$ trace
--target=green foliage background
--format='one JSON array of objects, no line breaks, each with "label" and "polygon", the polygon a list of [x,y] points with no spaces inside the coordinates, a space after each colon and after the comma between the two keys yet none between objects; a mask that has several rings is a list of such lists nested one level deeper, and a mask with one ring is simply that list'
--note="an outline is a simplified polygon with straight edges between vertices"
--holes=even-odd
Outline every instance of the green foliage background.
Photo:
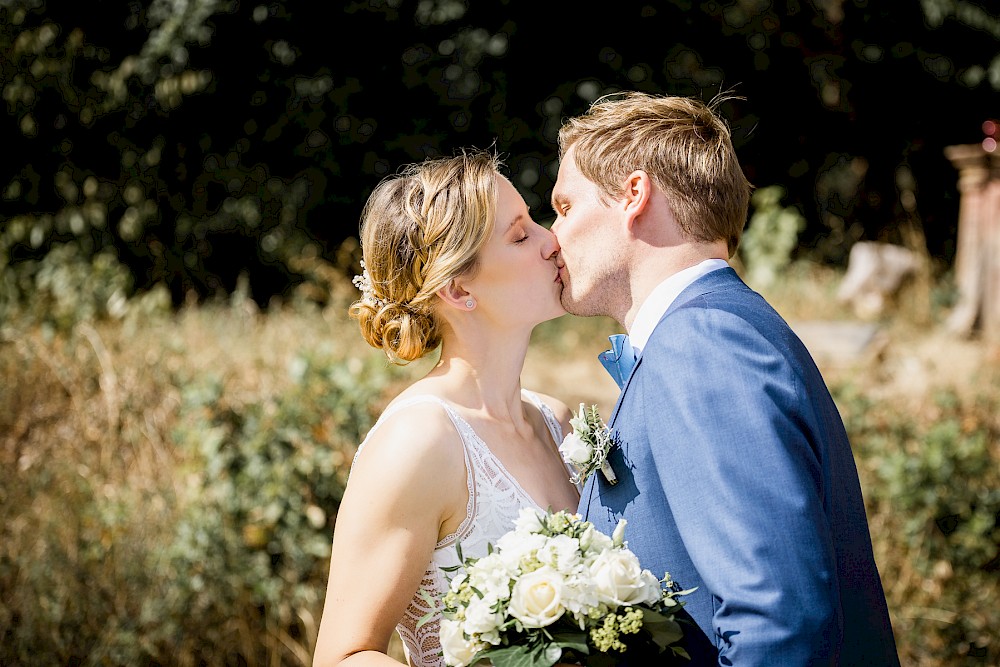
[{"label": "green foliage background", "polygon": [[794,255],[842,265],[853,242],[862,238],[906,242],[905,229],[914,224],[924,232],[915,248],[939,259],[943,271],[955,252],[956,175],[941,152],[946,145],[979,142],[1000,88],[1000,16],[970,0],[926,0],[903,8],[865,0],[757,0],[654,3],[626,0],[596,14],[571,3],[548,4],[558,24],[544,21],[533,4],[519,1],[383,0],[336,3],[239,3],[232,0],[147,0],[143,2],[47,3],[42,0],[0,0],[0,85],[8,114],[2,117],[4,156],[0,169],[0,313],[33,300],[36,290],[48,290],[44,257],[65,244],[73,248],[50,262],[119,261],[131,276],[126,292],[164,287],[174,303],[234,291],[241,275],[249,277],[249,293],[262,306],[310,279],[300,263],[304,254],[330,261],[343,241],[356,235],[360,207],[376,182],[403,164],[468,146],[493,147],[507,158],[510,176],[540,220],[550,219],[549,196],[557,167],[556,133],[564,117],[581,112],[600,95],[624,89],[711,97],[730,88],[746,99],[722,105],[748,178],[759,188],[778,186],[805,220]]},{"label": "green foliage background", "polygon": [[[344,314],[353,292],[347,278],[357,270],[357,216],[370,188],[402,164],[470,145],[493,146],[506,156],[510,176],[540,221],[548,218],[559,122],[605,92],[633,89],[710,97],[732,86],[747,99],[723,107],[749,177],[759,188],[738,263],[754,286],[773,290],[783,313],[802,316],[833,298],[799,269],[807,264],[837,271],[856,239],[900,241],[924,255],[935,278],[944,283],[953,257],[957,200],[954,171],[940,152],[944,145],[979,142],[1000,88],[1000,16],[983,4],[962,0],[928,0],[903,8],[859,0],[619,3],[599,11],[556,2],[557,24],[540,19],[536,3],[445,0],[246,4],[223,0],[76,3],[0,0],[0,85],[8,114],[0,118],[4,159],[0,163],[0,665],[309,665],[322,602],[331,530],[353,451],[386,400],[426,366],[392,367],[364,344]],[[904,665],[996,665],[998,614],[1000,376],[986,363],[974,382],[907,401],[879,393],[879,365],[830,379],[858,456],[877,551]],[[539,327],[531,353],[545,358],[547,392],[600,402],[570,373],[607,334],[609,322],[566,318]]]}]

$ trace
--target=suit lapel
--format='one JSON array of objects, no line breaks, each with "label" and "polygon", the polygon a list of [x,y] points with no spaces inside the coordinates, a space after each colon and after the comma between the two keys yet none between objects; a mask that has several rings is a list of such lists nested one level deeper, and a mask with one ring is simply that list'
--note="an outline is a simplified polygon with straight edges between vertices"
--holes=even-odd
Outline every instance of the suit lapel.
[{"label": "suit lapel", "polygon": [[[745,285],[733,268],[725,267],[708,273],[696,280],[681,292],[668,308],[657,324],[657,328],[663,326],[666,319],[673,311],[694,299],[711,292]],[[632,370],[625,382],[620,393],[607,426],[613,427],[617,418],[625,395],[629,388],[632,379],[635,375],[643,361],[644,354],[640,353]]]},{"label": "suit lapel", "polygon": [[[681,292],[658,322],[657,327],[663,326],[666,319],[672,312],[694,299],[711,292],[727,289],[746,287],[743,282],[731,267],[712,271],[695,281]],[[625,382],[621,390],[610,419],[606,422],[609,428],[614,428],[622,406],[624,398],[630,387],[633,378],[643,362],[645,354],[641,352],[632,370]],[[590,509],[594,501],[594,492],[598,485],[597,476],[593,475],[588,480],[581,494],[581,498],[588,497],[586,504],[581,501],[581,507],[585,507],[585,519],[589,520]]]}]

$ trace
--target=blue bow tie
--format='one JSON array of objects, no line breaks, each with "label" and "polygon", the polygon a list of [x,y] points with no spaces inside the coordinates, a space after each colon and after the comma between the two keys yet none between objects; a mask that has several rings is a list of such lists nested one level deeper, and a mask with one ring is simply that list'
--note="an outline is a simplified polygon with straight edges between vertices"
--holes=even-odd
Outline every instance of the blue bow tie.
[{"label": "blue bow tie", "polygon": [[635,364],[636,360],[634,352],[627,335],[623,334],[616,334],[609,337],[612,347],[608,350],[599,354],[598,359],[621,389],[623,387]]}]

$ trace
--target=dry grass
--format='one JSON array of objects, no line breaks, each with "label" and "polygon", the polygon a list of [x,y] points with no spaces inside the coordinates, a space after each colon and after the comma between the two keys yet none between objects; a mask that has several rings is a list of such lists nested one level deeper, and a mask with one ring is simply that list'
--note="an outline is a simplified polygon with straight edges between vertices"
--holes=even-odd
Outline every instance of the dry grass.
[{"label": "dry grass", "polygon": [[[131,519],[132,538],[156,541],[169,527],[170,506],[163,501],[181,492],[184,481],[171,437],[181,400],[178,387],[186,378],[217,377],[227,389],[223,400],[237,405],[280,394],[289,387],[289,366],[300,351],[344,350],[345,356],[379,356],[363,344],[340,299],[331,308],[290,307],[264,315],[245,299],[228,305],[184,309],[173,316],[139,322],[78,325],[73,335],[52,337],[39,328],[0,329],[0,489],[2,554],[29,554],[43,562],[56,558],[67,567],[80,557],[71,550],[81,527],[62,522],[80,479],[110,499],[126,501],[152,497],[157,504]],[[945,387],[971,395],[981,388],[1000,386],[1000,346],[950,337],[923,315],[934,310],[904,303],[875,323],[859,321],[835,296],[840,274],[819,267],[797,266],[786,280],[763,293],[794,326],[811,321],[874,326],[879,333],[862,352],[844,357],[822,355],[816,338],[817,359],[830,385],[850,384],[876,399],[897,402],[901,411],[926,412],[934,393]],[[537,328],[526,362],[522,384],[560,398],[568,404],[595,403],[608,415],[618,391],[595,359],[618,326],[606,319],[565,317]],[[905,594],[925,584],[905,561],[887,579],[889,595],[899,611]],[[895,524],[888,515],[874,515],[871,524],[880,563],[898,560],[890,532]],[[384,398],[424,372],[433,359],[393,371],[396,385]],[[104,588],[118,614],[136,613],[136,601],[115,598],[113,574]],[[314,638],[314,628],[284,655],[309,656]],[[120,559],[129,551],[111,547],[121,534],[101,538]],[[55,461],[73,465],[44,482]],[[59,554],[39,536],[49,535],[67,548]],[[911,293],[906,299],[930,299],[925,290]],[[398,639],[393,638],[392,655],[402,661]],[[925,613],[908,607],[906,614]],[[150,515],[167,522],[148,521]]]}]

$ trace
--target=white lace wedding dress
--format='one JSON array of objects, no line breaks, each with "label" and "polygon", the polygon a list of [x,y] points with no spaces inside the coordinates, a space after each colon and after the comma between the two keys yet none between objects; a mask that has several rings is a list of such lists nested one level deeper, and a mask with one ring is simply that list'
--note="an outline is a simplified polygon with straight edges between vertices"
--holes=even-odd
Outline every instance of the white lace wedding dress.
[{"label": "white lace wedding dress", "polygon": [[[430,609],[419,593],[424,590],[437,600],[447,589],[447,579],[441,568],[459,565],[455,544],[460,541],[464,557],[481,557],[487,555],[487,543],[495,544],[502,535],[513,528],[513,522],[522,507],[542,508],[530,497],[462,417],[443,399],[430,395],[419,395],[397,402],[381,415],[359,447],[355,460],[372,434],[387,417],[416,403],[433,402],[440,404],[452,420],[463,442],[469,495],[465,518],[456,531],[438,542],[426,570],[421,584],[397,627],[410,665],[414,667],[439,667],[443,665],[439,635],[439,617],[417,628],[417,623]],[[556,445],[563,440],[562,428],[549,407],[534,393],[523,389],[523,394],[539,409]],[[574,472],[567,466],[567,475]]]}]

